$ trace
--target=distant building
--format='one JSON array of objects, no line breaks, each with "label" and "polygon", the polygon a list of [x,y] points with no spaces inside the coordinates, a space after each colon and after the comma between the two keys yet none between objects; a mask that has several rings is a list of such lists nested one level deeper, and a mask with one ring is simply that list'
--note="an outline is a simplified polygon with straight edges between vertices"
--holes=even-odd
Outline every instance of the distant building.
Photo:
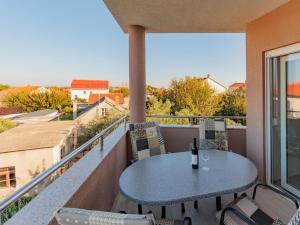
[{"label": "distant building", "polygon": [[222,93],[227,91],[227,87],[222,84],[214,79],[213,79],[211,75],[208,74],[207,77],[203,78],[203,80],[206,80],[210,87],[211,87],[218,93]]},{"label": "distant building", "polygon": [[77,117],[76,121],[77,123],[82,125],[86,124],[92,120],[97,116],[106,116],[110,110],[115,110],[118,112],[122,113],[126,111],[127,109],[121,105],[116,103],[115,101],[106,96],[104,96],[99,100],[94,103],[87,108]]},{"label": "distant building", "polygon": [[89,97],[88,103],[90,104],[94,104],[95,103],[104,97],[107,97],[115,102],[116,104],[123,105],[125,101],[124,100],[124,95],[121,93],[109,93],[105,94],[91,94]]},{"label": "distant building", "polygon": [[71,87],[71,96],[72,100],[76,99],[77,98],[84,99],[87,101],[89,100],[89,96],[92,94],[105,94],[109,93],[109,81],[105,80],[72,80]]},{"label": "distant building", "polygon": [[20,107],[0,107],[0,118],[7,119],[13,118],[19,116],[23,114],[23,109]]},{"label": "distant building", "polygon": [[288,118],[294,118],[298,119],[300,115],[300,82],[296,82],[292,83],[289,83],[287,86],[287,108],[287,114]]},{"label": "distant building", "polygon": [[228,89],[230,91],[238,90],[242,90],[246,89],[246,83],[240,82],[236,82],[232,84],[231,84]]},{"label": "distant building", "polygon": [[32,112],[19,115],[15,116],[17,117],[12,118],[15,122],[19,124],[30,123],[44,122],[48,122],[57,118],[58,118],[59,114],[58,110],[46,109],[42,110],[39,110]]},{"label": "distant building", "polygon": [[0,196],[7,190],[20,187],[29,181],[39,173],[47,169],[58,161],[67,154],[74,149],[77,139],[76,126],[74,121],[55,121],[51,122],[46,122],[23,124],[0,134],[0,171],[1,179],[0,185],[1,189]]}]

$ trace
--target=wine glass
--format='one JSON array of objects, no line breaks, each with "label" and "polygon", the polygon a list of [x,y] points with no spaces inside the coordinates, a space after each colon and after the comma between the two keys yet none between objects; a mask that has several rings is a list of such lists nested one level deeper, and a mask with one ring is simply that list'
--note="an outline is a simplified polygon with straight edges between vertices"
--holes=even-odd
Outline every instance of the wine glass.
[{"label": "wine glass", "polygon": [[208,168],[210,167],[206,166],[207,161],[210,159],[209,150],[201,150],[200,153],[200,157],[203,161],[204,162],[202,168],[202,170],[207,171],[210,169]]}]

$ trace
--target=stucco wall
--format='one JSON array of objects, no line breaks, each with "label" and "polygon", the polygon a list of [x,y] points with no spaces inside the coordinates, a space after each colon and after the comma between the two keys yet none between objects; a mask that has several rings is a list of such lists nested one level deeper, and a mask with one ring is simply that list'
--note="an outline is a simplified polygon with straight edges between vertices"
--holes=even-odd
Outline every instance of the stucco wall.
[{"label": "stucco wall", "polygon": [[[199,138],[199,130],[198,126],[177,126],[161,125],[161,131],[165,142],[166,148],[168,152],[174,152],[189,151],[189,144],[193,142],[193,138]],[[229,127],[228,130],[228,141],[229,149],[236,153],[246,156],[246,127]]]},{"label": "stucco wall", "polygon": [[51,148],[47,148],[43,149],[38,149],[34,150],[22,151],[7,153],[0,153],[0,167],[6,167],[15,166],[16,182],[17,187],[19,187],[26,183],[39,173],[45,170],[53,165],[55,155],[54,154],[54,150]]},{"label": "stucco wall", "polygon": [[259,170],[260,179],[265,180],[265,167],[264,128],[264,73],[264,52],[273,49],[292,44],[300,41],[300,30],[299,26],[300,16],[300,0],[291,0],[290,2],[280,7],[260,18],[247,24],[246,33],[247,65],[247,156],[255,163]]},{"label": "stucco wall", "polygon": [[78,98],[80,98],[88,100],[91,93],[94,94],[100,94],[100,93],[104,94],[109,93],[109,89],[85,89],[87,90],[81,89],[72,89],[71,92],[71,98],[74,99],[77,97]]}]

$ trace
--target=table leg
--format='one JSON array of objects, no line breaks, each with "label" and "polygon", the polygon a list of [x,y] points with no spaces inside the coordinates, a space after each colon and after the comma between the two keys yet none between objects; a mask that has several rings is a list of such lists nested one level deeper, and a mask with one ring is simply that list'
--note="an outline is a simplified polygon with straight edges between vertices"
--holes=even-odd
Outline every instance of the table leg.
[{"label": "table leg", "polygon": [[138,204],[138,214],[142,214],[142,205]]},{"label": "table leg", "polygon": [[183,203],[181,203],[181,213],[185,213],[185,204]]},{"label": "table leg", "polygon": [[222,207],[221,204],[221,196],[217,196],[216,199],[216,210],[219,211],[220,211]]},{"label": "table leg", "polygon": [[166,218],[166,208],[167,207],[163,206],[161,208],[162,211],[161,218],[164,219]]},{"label": "table leg", "polygon": [[198,201],[196,201],[198,200],[194,201],[194,209],[198,209]]},{"label": "table leg", "polygon": [[234,193],[234,199],[237,199],[238,197],[238,193]]}]

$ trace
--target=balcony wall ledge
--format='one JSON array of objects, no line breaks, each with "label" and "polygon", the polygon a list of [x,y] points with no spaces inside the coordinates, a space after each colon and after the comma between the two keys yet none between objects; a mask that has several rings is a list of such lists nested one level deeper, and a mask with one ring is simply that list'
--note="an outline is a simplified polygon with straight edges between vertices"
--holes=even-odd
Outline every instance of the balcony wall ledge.
[{"label": "balcony wall ledge", "polygon": [[197,128],[200,126],[198,125],[189,125],[191,124],[185,125],[187,124],[183,125],[171,124],[160,124],[160,127],[173,128]]},{"label": "balcony wall ledge", "polygon": [[[128,130],[121,126],[104,139],[104,148],[101,152],[99,145],[95,146],[94,148],[78,161],[63,174],[47,187],[43,190],[28,204],[3,225],[40,225],[57,224],[54,220],[54,214],[61,208],[67,205],[74,197],[78,191],[86,182],[89,178],[105,160],[115,147],[122,140],[126,140],[126,134]],[[121,138],[125,136],[125,139]]]},{"label": "balcony wall ledge", "polygon": [[[160,124],[160,127],[173,128],[199,128],[199,125],[185,125],[169,124]],[[247,127],[248,126],[234,125],[227,125],[227,129],[246,129]]]}]

